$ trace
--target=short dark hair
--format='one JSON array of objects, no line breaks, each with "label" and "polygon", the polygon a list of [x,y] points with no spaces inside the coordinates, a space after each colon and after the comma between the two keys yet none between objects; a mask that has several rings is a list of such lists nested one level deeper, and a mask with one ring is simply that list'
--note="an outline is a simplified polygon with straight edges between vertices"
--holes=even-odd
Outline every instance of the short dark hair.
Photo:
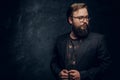
[{"label": "short dark hair", "polygon": [[84,3],[74,3],[70,5],[68,9],[66,14],[67,18],[67,21],[69,17],[72,16],[73,12],[79,10],[77,9],[86,8],[87,10],[87,5]]}]

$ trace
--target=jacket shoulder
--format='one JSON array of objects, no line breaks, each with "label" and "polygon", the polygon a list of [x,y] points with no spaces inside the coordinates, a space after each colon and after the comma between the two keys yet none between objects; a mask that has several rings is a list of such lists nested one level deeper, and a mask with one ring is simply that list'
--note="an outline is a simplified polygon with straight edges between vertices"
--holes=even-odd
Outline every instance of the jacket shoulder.
[{"label": "jacket shoulder", "polygon": [[59,35],[57,38],[57,41],[66,40],[69,36],[70,33],[66,33],[66,34]]},{"label": "jacket shoulder", "polygon": [[97,39],[101,39],[105,36],[103,34],[91,32],[92,33],[90,33],[88,38]]}]

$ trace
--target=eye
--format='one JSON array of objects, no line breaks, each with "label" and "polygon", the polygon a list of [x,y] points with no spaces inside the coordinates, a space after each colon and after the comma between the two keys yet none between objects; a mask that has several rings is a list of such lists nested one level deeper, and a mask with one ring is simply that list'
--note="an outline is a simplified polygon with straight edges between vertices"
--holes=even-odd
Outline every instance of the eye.
[{"label": "eye", "polygon": [[83,19],[85,17],[83,16],[79,16],[78,19]]}]

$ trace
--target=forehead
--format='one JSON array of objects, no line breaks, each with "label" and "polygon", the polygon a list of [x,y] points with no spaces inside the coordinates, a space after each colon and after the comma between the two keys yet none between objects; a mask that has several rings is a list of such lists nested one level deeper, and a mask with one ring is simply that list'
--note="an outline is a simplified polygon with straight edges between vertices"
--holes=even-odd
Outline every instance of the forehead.
[{"label": "forehead", "polygon": [[86,8],[80,8],[82,9],[78,9],[78,10],[73,12],[73,16],[87,16],[88,14],[88,12]]}]

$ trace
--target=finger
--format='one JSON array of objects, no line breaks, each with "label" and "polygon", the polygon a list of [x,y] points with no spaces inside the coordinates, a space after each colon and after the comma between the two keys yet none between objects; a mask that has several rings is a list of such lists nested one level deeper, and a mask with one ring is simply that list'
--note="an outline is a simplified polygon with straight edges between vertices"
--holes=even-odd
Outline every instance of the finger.
[{"label": "finger", "polygon": [[61,75],[66,76],[68,76],[68,73],[66,73],[62,72]]},{"label": "finger", "polygon": [[68,73],[68,70],[63,70],[64,73]]},{"label": "finger", "polygon": [[73,80],[77,80],[77,78],[76,77],[72,77]]},{"label": "finger", "polygon": [[77,71],[73,70],[70,70],[69,73],[75,73]]},{"label": "finger", "polygon": [[63,74],[63,76],[68,76],[68,74]]},{"label": "finger", "polygon": [[61,76],[61,78],[68,78],[68,76],[63,76],[65,75]]},{"label": "finger", "polygon": [[66,75],[60,75],[60,77],[68,77],[68,75],[64,74]]},{"label": "finger", "polygon": [[80,77],[75,76],[71,78],[74,80],[80,80]]},{"label": "finger", "polygon": [[62,73],[58,76],[62,77],[60,76],[67,76],[69,75],[65,73]]},{"label": "finger", "polygon": [[73,76],[71,77],[75,76],[75,73],[70,73],[70,76]]}]

